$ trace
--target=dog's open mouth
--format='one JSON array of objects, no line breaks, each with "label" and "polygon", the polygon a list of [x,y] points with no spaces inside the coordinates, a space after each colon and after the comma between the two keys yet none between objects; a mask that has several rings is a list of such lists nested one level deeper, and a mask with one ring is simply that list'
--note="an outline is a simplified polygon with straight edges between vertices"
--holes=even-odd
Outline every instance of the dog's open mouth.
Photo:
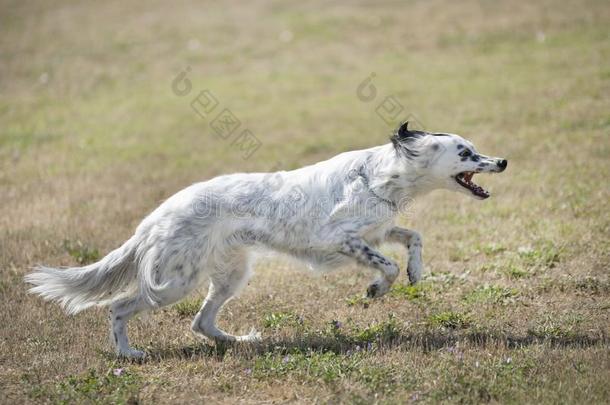
[{"label": "dog's open mouth", "polygon": [[455,176],[456,182],[463,187],[469,190],[476,196],[482,199],[485,199],[491,196],[489,192],[473,182],[472,183],[472,179],[475,173],[473,172],[462,172]]}]

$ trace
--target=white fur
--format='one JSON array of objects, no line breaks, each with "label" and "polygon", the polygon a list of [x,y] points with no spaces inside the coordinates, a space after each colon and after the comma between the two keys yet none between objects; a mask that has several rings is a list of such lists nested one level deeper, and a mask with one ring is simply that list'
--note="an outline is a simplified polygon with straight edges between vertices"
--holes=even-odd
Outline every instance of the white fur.
[{"label": "white fur", "polygon": [[377,297],[386,293],[398,275],[398,265],[374,249],[384,241],[399,242],[409,249],[408,275],[412,283],[418,282],[422,274],[421,237],[417,232],[395,227],[394,221],[401,208],[416,197],[437,188],[462,189],[452,177],[463,171],[498,171],[495,159],[484,157],[490,166],[483,170],[474,162],[463,162],[456,147],[459,143],[472,148],[471,144],[456,135],[433,136],[427,134],[408,140],[408,148],[416,153],[416,157],[406,157],[392,144],[341,154],[329,160],[289,172],[226,175],[188,187],[171,197],[145,218],[127,242],[98,262],[84,267],[61,270],[41,266],[24,279],[35,286],[30,291],[60,302],[71,315],[94,305],[110,306],[113,336],[119,355],[139,358],[145,354],[129,347],[125,323],[136,313],[176,303],[207,279],[211,281],[208,295],[192,324],[193,333],[222,341],[253,341],[261,338],[255,331],[245,336],[232,336],[217,328],[216,317],[222,306],[246,284],[251,272],[252,252],[259,248],[269,249],[293,256],[318,269],[331,269],[354,261],[379,271],[379,276],[368,289],[368,296]]}]

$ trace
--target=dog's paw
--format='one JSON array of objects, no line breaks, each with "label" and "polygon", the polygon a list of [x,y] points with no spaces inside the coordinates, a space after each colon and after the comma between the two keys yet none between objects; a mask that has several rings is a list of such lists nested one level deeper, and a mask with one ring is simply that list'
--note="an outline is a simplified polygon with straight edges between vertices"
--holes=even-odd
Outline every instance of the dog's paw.
[{"label": "dog's paw", "polygon": [[260,342],[262,341],[262,337],[261,333],[252,328],[249,333],[248,335],[240,336],[239,335],[236,339],[237,342],[242,342],[253,343]]},{"label": "dog's paw", "polygon": [[390,286],[387,282],[381,281],[377,281],[373,283],[367,288],[366,298],[378,298],[384,295],[389,291],[390,287]]},{"label": "dog's paw", "polygon": [[127,350],[125,350],[118,353],[118,357],[125,358],[130,360],[139,361],[145,360],[147,358],[147,354],[146,352],[130,348]]},{"label": "dog's paw", "polygon": [[414,265],[410,263],[408,267],[407,268],[407,272],[410,284],[415,285],[413,284],[417,284],[420,280],[422,276],[423,272],[423,268],[420,264]]}]

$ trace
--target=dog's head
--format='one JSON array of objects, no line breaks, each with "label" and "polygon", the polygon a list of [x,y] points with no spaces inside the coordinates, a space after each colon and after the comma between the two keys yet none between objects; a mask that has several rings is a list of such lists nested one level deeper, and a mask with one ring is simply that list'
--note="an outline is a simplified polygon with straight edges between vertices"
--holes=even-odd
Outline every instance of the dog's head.
[{"label": "dog's head", "polygon": [[432,133],[408,129],[408,122],[405,122],[396,130],[391,139],[396,151],[400,157],[406,159],[424,175],[428,183],[434,188],[443,188],[462,192],[479,199],[485,199],[491,196],[489,192],[471,181],[475,173],[482,173],[503,172],[507,166],[507,159],[490,157],[478,153],[472,143],[455,134],[441,133]]}]

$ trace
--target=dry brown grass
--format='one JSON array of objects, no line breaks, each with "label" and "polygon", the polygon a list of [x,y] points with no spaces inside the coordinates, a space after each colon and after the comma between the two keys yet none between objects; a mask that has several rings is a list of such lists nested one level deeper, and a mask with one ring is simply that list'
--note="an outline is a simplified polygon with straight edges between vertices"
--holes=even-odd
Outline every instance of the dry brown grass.
[{"label": "dry brown grass", "polygon": [[[0,18],[0,276],[0,389],[3,402],[103,402],[268,403],[400,403],[404,402],[603,403],[609,400],[610,221],[608,215],[610,71],[610,8],[604,1],[542,1],[459,2],[424,1],[333,4],[259,1],[237,4],[103,2],[2,2]],[[428,277],[417,290],[401,286],[388,296],[368,304],[359,300],[370,275],[355,267],[319,277],[293,271],[291,263],[262,263],[247,290],[223,310],[221,325],[231,332],[244,333],[252,326],[264,332],[265,342],[252,346],[219,347],[198,341],[189,333],[189,315],[196,302],[162,310],[131,323],[131,340],[152,354],[144,365],[115,361],[108,341],[105,311],[94,310],[69,318],[55,306],[28,295],[21,278],[32,264],[70,265],[106,252],[126,239],[143,216],[162,200],[189,183],[226,172],[300,166],[346,150],[383,143],[390,128],[374,114],[374,104],[359,102],[354,89],[373,70],[380,95],[394,94],[427,128],[464,133],[483,151],[509,158],[508,172],[483,180],[496,194],[484,203],[441,192],[425,197],[403,222],[424,234]],[[185,65],[191,65],[194,88],[212,90],[265,145],[247,162],[189,109],[188,100],[171,93],[170,82]],[[286,29],[294,35],[289,43],[279,39]],[[119,378],[107,373],[119,367],[126,371]]]}]

